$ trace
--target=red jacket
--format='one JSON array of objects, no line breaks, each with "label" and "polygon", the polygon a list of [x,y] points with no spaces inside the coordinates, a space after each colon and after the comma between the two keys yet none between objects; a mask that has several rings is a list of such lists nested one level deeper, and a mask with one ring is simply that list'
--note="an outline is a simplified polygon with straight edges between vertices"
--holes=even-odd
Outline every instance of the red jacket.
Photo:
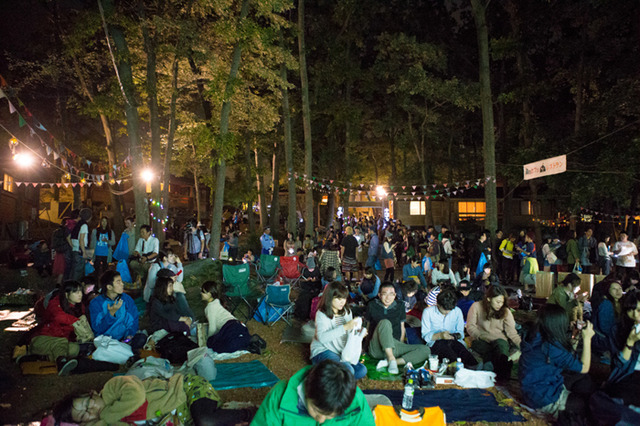
[{"label": "red jacket", "polygon": [[[39,332],[40,335],[56,337],[63,337],[73,341],[75,338],[74,328],[72,324],[78,320],[78,317],[63,311],[58,294],[50,300],[44,315],[43,321],[43,325]],[[83,304],[81,307],[81,315],[85,315],[85,308]]]}]

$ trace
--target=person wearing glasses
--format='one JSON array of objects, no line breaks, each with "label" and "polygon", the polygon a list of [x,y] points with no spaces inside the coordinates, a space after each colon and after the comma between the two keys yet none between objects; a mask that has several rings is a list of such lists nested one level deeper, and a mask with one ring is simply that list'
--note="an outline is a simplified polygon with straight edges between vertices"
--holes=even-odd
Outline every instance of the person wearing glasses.
[{"label": "person wearing glasses", "polygon": [[386,367],[389,374],[399,374],[399,366],[409,363],[415,366],[421,366],[428,358],[430,354],[430,347],[421,344],[413,345],[404,343],[405,337],[405,322],[406,316],[404,303],[396,300],[396,292],[393,283],[385,282],[381,285],[377,300],[373,299],[367,306],[365,318],[369,325],[368,330],[374,330],[369,345],[369,353],[373,358],[382,360],[377,364],[377,369],[382,369]]}]

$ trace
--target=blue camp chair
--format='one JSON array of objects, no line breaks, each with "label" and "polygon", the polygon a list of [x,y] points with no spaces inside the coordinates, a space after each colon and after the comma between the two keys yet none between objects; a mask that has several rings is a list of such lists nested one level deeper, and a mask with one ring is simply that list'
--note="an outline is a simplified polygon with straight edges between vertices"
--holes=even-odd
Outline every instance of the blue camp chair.
[{"label": "blue camp chair", "polygon": [[272,325],[281,319],[290,325],[289,316],[295,305],[289,298],[291,289],[290,285],[273,285],[271,284],[266,286],[266,293],[256,312],[256,319],[266,324]]},{"label": "blue camp chair", "polygon": [[230,298],[232,305],[230,311],[233,315],[236,310],[244,305],[248,308],[246,320],[248,321],[253,315],[255,307],[252,301],[257,301],[262,293],[250,284],[250,266],[246,264],[230,265],[222,264],[223,282],[230,289],[226,292],[226,296]]},{"label": "blue camp chair", "polygon": [[265,284],[269,284],[273,282],[278,274],[280,269],[280,257],[278,256],[263,254],[261,254],[260,258],[257,265],[257,275],[261,282]]}]

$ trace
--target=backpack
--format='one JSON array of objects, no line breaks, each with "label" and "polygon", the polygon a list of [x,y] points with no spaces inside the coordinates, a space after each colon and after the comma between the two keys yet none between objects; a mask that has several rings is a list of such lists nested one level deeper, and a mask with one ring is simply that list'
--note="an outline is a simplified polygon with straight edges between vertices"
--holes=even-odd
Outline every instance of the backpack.
[{"label": "backpack", "polygon": [[162,357],[168,360],[173,364],[183,364],[188,358],[187,352],[199,346],[182,332],[171,332],[159,341],[156,345],[156,350],[160,353]]},{"label": "backpack", "polygon": [[566,242],[565,244],[561,244],[555,251],[555,254],[557,258],[561,260],[566,261],[568,257],[568,254],[566,248]]}]

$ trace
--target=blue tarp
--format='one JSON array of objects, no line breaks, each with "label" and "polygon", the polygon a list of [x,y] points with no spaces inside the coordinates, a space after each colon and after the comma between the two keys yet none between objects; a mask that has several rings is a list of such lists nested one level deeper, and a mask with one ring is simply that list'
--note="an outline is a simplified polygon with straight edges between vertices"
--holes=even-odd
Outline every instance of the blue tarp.
[{"label": "blue tarp", "polygon": [[246,387],[254,388],[269,387],[275,385],[279,380],[277,376],[272,372],[260,361],[254,359],[254,361],[243,363],[216,363],[217,374],[215,380],[210,382],[216,390],[222,390]]},{"label": "blue tarp", "polygon": [[[484,422],[523,422],[527,420],[510,406],[500,406],[492,393],[483,389],[444,389],[440,390],[415,390],[413,402],[414,407],[428,407],[439,406],[446,415],[447,423],[461,421]],[[382,394],[388,397],[394,405],[402,405],[403,391],[399,390],[363,390],[367,394]]]}]

